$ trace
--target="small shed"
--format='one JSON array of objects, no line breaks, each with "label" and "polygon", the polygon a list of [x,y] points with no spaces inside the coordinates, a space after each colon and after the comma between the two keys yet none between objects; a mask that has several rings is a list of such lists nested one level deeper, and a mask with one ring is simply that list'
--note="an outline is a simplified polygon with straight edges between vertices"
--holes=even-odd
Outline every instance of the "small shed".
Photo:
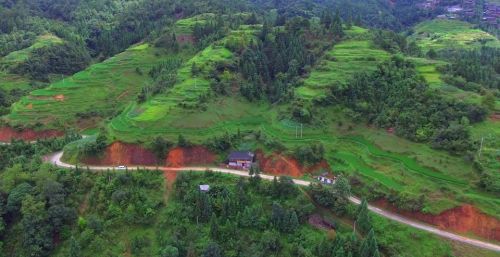
[{"label": "small shed", "polygon": [[209,192],[210,188],[210,186],[208,185],[200,185],[199,188],[201,192]]},{"label": "small shed", "polygon": [[235,151],[237,152],[232,152],[229,156],[228,160],[228,164],[230,167],[237,168],[241,168],[246,169],[250,168],[255,159],[255,155],[253,152],[247,151]]}]

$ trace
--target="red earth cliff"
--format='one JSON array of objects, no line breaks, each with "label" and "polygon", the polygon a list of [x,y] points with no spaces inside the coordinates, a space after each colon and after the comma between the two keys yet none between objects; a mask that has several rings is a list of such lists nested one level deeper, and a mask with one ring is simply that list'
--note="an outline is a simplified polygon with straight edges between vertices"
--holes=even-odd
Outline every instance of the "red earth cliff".
[{"label": "red earth cliff", "polygon": [[306,173],[312,173],[321,170],[329,171],[331,170],[327,162],[323,161],[317,164],[310,167],[304,167],[296,160],[291,157],[287,156],[277,153],[273,153],[267,156],[261,151],[259,149],[256,153],[256,158],[259,163],[261,169],[264,173],[279,176],[283,176],[300,177]]},{"label": "red earth cliff", "polygon": [[107,147],[103,155],[99,157],[88,157],[84,158],[83,162],[90,165],[110,165],[114,166],[121,165],[136,165],[153,166],[158,164],[157,159],[153,152],[143,147],[138,145],[119,142],[115,142]]},{"label": "red earth cliff", "polygon": [[216,160],[216,155],[212,153],[204,147],[198,146],[189,147],[185,148],[177,147],[173,149],[169,152],[165,162],[166,166],[171,167],[179,167],[197,165],[209,164],[213,164]]},{"label": "red earth cliff", "polygon": [[30,129],[26,129],[19,131],[14,129],[10,127],[0,127],[0,141],[5,142],[9,142],[13,139],[28,141],[34,141],[38,139],[43,139],[56,137],[63,136],[65,132],[53,130],[37,131]]},{"label": "red earth cliff", "polygon": [[418,212],[402,211],[397,209],[386,201],[382,200],[377,202],[376,205],[386,208],[392,209],[401,214],[436,226],[442,229],[454,231],[461,233],[473,233],[478,236],[492,240],[500,241],[500,220],[483,213],[475,207],[471,205],[464,205],[447,210],[437,215],[427,214]]}]

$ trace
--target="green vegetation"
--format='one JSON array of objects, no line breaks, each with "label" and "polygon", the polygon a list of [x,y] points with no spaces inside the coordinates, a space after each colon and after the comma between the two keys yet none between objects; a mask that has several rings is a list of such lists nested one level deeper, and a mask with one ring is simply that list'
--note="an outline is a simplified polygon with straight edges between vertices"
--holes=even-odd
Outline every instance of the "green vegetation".
[{"label": "green vegetation", "polygon": [[36,38],[34,44],[27,48],[9,53],[9,54],[1,58],[0,59],[0,66],[6,67],[9,66],[13,66],[28,60],[31,53],[36,49],[42,48],[49,47],[53,45],[63,43],[63,40],[56,36],[51,34],[46,34],[40,36]]},{"label": "green vegetation", "polygon": [[384,61],[389,57],[388,53],[382,50],[376,49],[371,42],[369,33],[364,29],[354,26],[351,30],[347,30],[347,39],[334,46],[331,50],[327,52],[321,60],[319,60],[314,69],[304,82],[304,85],[296,89],[296,94],[300,97],[306,99],[312,99],[318,97],[325,96],[330,87],[343,85],[348,82],[354,74],[360,71],[373,71],[376,67],[377,63]]},{"label": "green vegetation", "polygon": [[[109,117],[128,104],[130,100],[134,99],[140,90],[141,86],[147,83],[146,75],[138,73],[137,69],[146,71],[161,61],[166,54],[163,50],[146,45],[140,48],[134,47],[101,63],[92,65],[87,69],[72,76],[52,84],[49,87],[31,92],[29,96],[24,97],[12,107],[12,112],[5,118],[10,124],[15,125],[33,126],[37,124],[43,124],[47,127],[59,127],[64,124],[69,125],[75,124],[79,118],[90,118],[97,119]],[[89,96],[82,99],[83,95]]]},{"label": "green vegetation", "polygon": [[440,49],[449,48],[466,47],[464,48],[478,47],[484,44],[488,46],[496,47],[500,47],[500,43],[496,37],[481,30],[473,28],[473,25],[462,21],[443,19],[434,19],[436,20],[425,21],[419,24],[415,27],[415,31],[412,37],[417,43],[421,47],[425,50],[433,49],[437,50]]}]

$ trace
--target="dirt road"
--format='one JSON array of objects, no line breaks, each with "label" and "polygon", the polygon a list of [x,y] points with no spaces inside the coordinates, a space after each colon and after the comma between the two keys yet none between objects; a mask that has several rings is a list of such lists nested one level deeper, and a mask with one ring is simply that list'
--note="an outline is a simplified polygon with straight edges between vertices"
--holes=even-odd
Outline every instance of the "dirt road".
[{"label": "dirt road", "polygon": [[[469,238],[443,230],[437,228],[411,219],[406,218],[398,214],[370,205],[369,204],[368,209],[373,212],[384,217],[397,222],[440,236],[444,238],[464,243],[485,249],[491,250],[496,252],[500,252],[500,246],[491,243]],[[222,173],[240,176],[249,177],[248,172],[237,170],[212,167],[184,167],[178,168],[160,167],[161,170],[186,171],[186,170],[195,171],[204,171],[209,170]],[[61,159],[63,152],[58,152],[45,157],[45,161],[64,168],[74,168],[76,166],[62,162]],[[88,166],[90,170],[99,171],[105,171],[115,168],[110,166]],[[309,186],[312,182],[298,179],[293,179],[295,184],[303,186]],[[349,200],[353,203],[357,205],[361,204],[361,199],[354,197],[350,197]],[[129,170],[133,170],[137,168],[155,170],[159,167],[142,167],[128,167]],[[261,178],[268,180],[273,180],[275,176],[260,174]]]}]

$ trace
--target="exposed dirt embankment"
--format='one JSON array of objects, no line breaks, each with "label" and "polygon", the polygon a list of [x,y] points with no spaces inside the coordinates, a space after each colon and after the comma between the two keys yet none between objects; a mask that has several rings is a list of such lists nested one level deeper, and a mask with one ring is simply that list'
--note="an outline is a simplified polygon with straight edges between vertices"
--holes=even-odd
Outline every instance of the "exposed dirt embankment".
[{"label": "exposed dirt embankment", "polygon": [[30,129],[24,129],[19,131],[14,129],[10,127],[0,127],[0,141],[5,142],[9,142],[13,139],[28,141],[35,141],[38,139],[43,139],[56,137],[63,136],[65,132],[53,130],[37,131]]},{"label": "exposed dirt embankment", "polygon": [[461,233],[472,233],[483,238],[493,240],[500,241],[500,220],[483,213],[472,205],[465,205],[447,210],[437,215],[427,214],[416,212],[402,211],[397,209],[386,201],[382,200],[383,201],[377,201],[376,205],[386,208],[392,209],[397,212],[405,216],[410,217],[436,226],[439,228],[454,231]]},{"label": "exposed dirt embankment", "polygon": [[177,147],[173,149],[169,152],[165,162],[166,166],[171,167],[179,167],[196,165],[207,164],[213,164],[216,160],[216,155],[212,153],[204,147],[198,146],[183,148]]},{"label": "exposed dirt embankment", "polygon": [[331,169],[326,161],[322,161],[322,162],[310,167],[304,167],[296,160],[294,158],[277,153],[273,153],[267,156],[261,151],[256,151],[256,158],[260,165],[261,170],[265,173],[273,175],[282,176],[300,177],[307,173],[313,173],[319,170],[331,171]]},{"label": "exposed dirt embankment", "polygon": [[152,166],[157,165],[158,161],[153,152],[141,146],[135,144],[131,144],[119,142],[115,142],[107,147],[105,151],[101,156],[97,157],[88,157],[84,158],[83,163],[91,165],[101,165],[106,166],[110,165],[115,166],[119,165],[138,166],[142,165],[147,166]]}]

